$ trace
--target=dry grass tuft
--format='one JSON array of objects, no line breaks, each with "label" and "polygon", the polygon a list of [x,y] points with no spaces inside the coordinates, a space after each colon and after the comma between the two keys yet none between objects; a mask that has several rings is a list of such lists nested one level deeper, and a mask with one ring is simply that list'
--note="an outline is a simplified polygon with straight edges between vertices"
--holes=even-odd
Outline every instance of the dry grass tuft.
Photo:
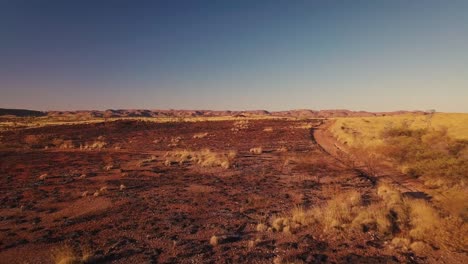
[{"label": "dry grass tuft", "polygon": [[202,133],[198,133],[193,135],[193,138],[196,139],[200,139],[205,137],[208,136],[208,133],[206,132]]},{"label": "dry grass tuft", "polygon": [[87,248],[82,248],[81,250],[81,254],[68,245],[64,245],[59,247],[52,250],[51,255],[52,261],[57,264],[72,264],[89,263],[91,260],[93,256],[92,251]]},{"label": "dry grass tuft", "polygon": [[238,132],[236,131],[244,130],[249,128],[249,121],[247,120],[238,120],[240,121],[235,121],[233,124],[233,128],[231,128],[231,131]]},{"label": "dry grass tuft", "polygon": [[263,153],[263,151],[262,147],[254,147],[256,148],[252,148],[248,151],[251,153],[257,155],[259,155]]},{"label": "dry grass tuft", "polygon": [[175,163],[177,163],[181,165],[185,163],[193,163],[198,165],[202,167],[220,167],[226,169],[230,167],[232,162],[236,155],[236,151],[230,151],[226,153],[219,153],[213,152],[208,149],[204,149],[200,151],[182,150],[172,151],[166,153],[166,158],[165,165],[169,166]]},{"label": "dry grass tuft", "polygon": [[268,226],[262,223],[258,223],[260,224],[257,224],[256,229],[256,231],[261,232],[263,232],[267,231],[268,227]]},{"label": "dry grass tuft", "polygon": [[378,195],[381,199],[368,205],[364,205],[358,192],[354,191],[347,192],[330,199],[326,204],[308,209],[297,207],[291,210],[290,214],[286,216],[280,216],[273,218],[270,224],[272,231],[278,232],[293,233],[299,228],[309,226],[320,226],[325,233],[339,232],[346,235],[351,235],[357,232],[367,232],[371,231],[383,238],[391,239],[391,245],[397,248],[409,249],[414,248],[422,248],[426,249],[429,247],[462,250],[467,247],[468,241],[465,236],[468,232],[468,227],[462,218],[450,216],[444,217],[432,206],[427,201],[405,198],[397,190],[386,184],[381,184],[378,188]]},{"label": "dry grass tuft", "polygon": [[88,142],[83,145],[80,145],[80,149],[83,150],[99,150],[104,148],[107,144],[105,141],[101,140],[96,140],[92,142]]},{"label": "dry grass tuft", "polygon": [[278,152],[288,152],[288,148],[284,146],[281,147],[275,150]]},{"label": "dry grass tuft", "polygon": [[214,247],[218,245],[219,243],[219,238],[215,235],[213,235],[210,239],[210,244]]}]

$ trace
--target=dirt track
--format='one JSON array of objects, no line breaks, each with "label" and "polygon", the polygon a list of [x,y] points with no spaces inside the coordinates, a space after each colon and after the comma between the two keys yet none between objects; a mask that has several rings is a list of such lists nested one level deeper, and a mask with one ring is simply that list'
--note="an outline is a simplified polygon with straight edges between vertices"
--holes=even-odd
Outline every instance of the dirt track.
[{"label": "dirt track", "polygon": [[[303,230],[294,234],[255,231],[257,223],[267,223],[276,215],[287,213],[297,205],[306,207],[323,203],[337,193],[352,189],[357,190],[370,200],[375,199],[372,182],[336,161],[334,157],[324,152],[311,138],[310,124],[316,127],[321,121],[260,120],[248,122],[248,127],[236,131],[232,121],[163,124],[128,121],[84,125],[49,127],[7,132],[3,134],[2,142],[21,142],[28,134],[74,141],[75,146],[100,138],[107,143],[104,148],[95,150],[65,149],[19,146],[0,151],[0,189],[0,263],[50,263],[50,251],[65,243],[77,248],[90,247],[97,262],[130,263],[271,263],[276,257],[293,258],[310,263],[327,262],[380,263],[416,261],[416,256],[402,252],[393,252],[369,233],[343,243],[338,236],[334,238],[319,236],[319,230]],[[219,152],[233,150],[238,151],[231,168],[205,168],[189,163],[164,166],[165,152],[178,149],[197,149],[207,148]],[[264,151],[259,155],[251,154],[248,149],[261,146]],[[213,234],[219,238],[219,245],[213,247],[209,242]],[[204,138],[194,138],[195,133],[209,133]],[[93,193],[103,187],[108,188],[95,197]],[[321,164],[320,169],[313,169],[310,164]],[[42,180],[38,178],[45,173],[49,174]],[[279,151],[282,147],[288,148],[287,152]],[[83,192],[89,192],[88,196],[82,197]]]}]

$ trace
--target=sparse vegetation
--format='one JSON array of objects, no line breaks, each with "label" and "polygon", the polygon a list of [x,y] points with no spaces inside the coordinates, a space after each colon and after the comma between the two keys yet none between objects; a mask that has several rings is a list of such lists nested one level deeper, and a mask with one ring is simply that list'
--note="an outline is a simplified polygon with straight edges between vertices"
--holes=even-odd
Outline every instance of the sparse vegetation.
[{"label": "sparse vegetation", "polygon": [[410,129],[405,123],[397,127],[389,127],[384,129],[381,136],[383,143],[379,150],[382,155],[389,158],[394,162],[399,165],[402,170],[408,174],[415,177],[423,177],[427,180],[436,178],[452,184],[468,180],[468,142],[467,140],[455,140],[448,136],[447,129],[436,130],[428,129]]},{"label": "sparse vegetation", "polygon": [[261,147],[254,147],[256,148],[252,148],[248,151],[251,153],[257,155],[259,155],[263,153],[263,148]]},{"label": "sparse vegetation", "polygon": [[219,242],[219,238],[215,235],[213,235],[210,239],[210,244],[214,247],[216,247],[217,246]]},{"label": "sparse vegetation", "polygon": [[88,142],[83,145],[82,146],[81,144],[79,148],[83,150],[98,150],[103,148],[108,144],[104,141],[99,139],[92,142]]},{"label": "sparse vegetation", "polygon": [[236,132],[242,130],[248,129],[249,127],[249,121],[247,120],[238,120],[240,121],[235,121],[233,124],[233,128],[231,128],[231,131]]},{"label": "sparse vegetation", "polygon": [[467,243],[465,236],[468,228],[462,219],[449,216],[443,217],[435,208],[425,201],[407,198],[403,197],[400,192],[386,184],[381,184],[376,192],[381,199],[366,206],[363,202],[361,194],[355,191],[340,194],[329,200],[326,204],[308,209],[301,207],[294,208],[288,216],[276,217],[272,219],[270,227],[272,231],[290,233],[302,228],[319,225],[325,233],[340,233],[346,235],[351,235],[356,232],[376,232],[380,237],[390,239],[395,246],[402,246],[409,247],[411,243],[416,243],[412,247],[422,247],[422,243],[438,248],[442,247],[454,250],[460,250],[466,247]]},{"label": "sparse vegetation", "polygon": [[193,135],[193,138],[196,139],[200,139],[205,137],[208,136],[208,133],[206,132],[202,133],[197,133]]},{"label": "sparse vegetation", "polygon": [[414,130],[431,128],[429,129],[439,130],[447,128],[447,135],[456,140],[468,140],[468,114],[444,113],[434,113],[431,118],[432,122],[428,123],[428,116],[421,114],[414,114],[396,115],[373,117],[368,117],[364,118],[360,117],[336,118],[334,123],[330,128],[330,130],[340,142],[347,144],[349,146],[375,146],[382,143],[381,134],[387,128],[393,126],[399,126],[399,124],[406,123],[408,129]]},{"label": "sparse vegetation", "polygon": [[[2,133],[2,144],[7,144],[1,160],[2,184],[8,186],[2,199],[5,205],[1,211],[5,218],[4,224],[11,234],[2,237],[2,245],[20,253],[50,244],[41,242],[48,237],[79,243],[93,240],[103,261],[115,258],[119,262],[146,261],[154,254],[159,262],[216,262],[228,256],[230,262],[266,262],[291,263],[383,261],[390,259],[401,261],[430,262],[443,256],[451,263],[464,263],[456,260],[463,259],[466,246],[466,190],[461,179],[456,176],[451,184],[439,173],[416,175],[412,178],[403,176],[405,180],[423,182],[427,188],[420,193],[417,184],[407,190],[394,182],[401,174],[388,174],[380,170],[379,162],[396,164],[409,174],[415,162],[409,156],[399,162],[384,145],[407,137],[412,139],[411,147],[419,151],[398,152],[419,159],[426,156],[417,145],[434,148],[431,152],[462,158],[464,151],[463,142],[433,128],[401,132],[402,126],[395,124],[378,133],[380,144],[361,149],[357,145],[344,147],[362,160],[360,167],[346,166],[324,152],[310,140],[311,133],[325,130],[308,130],[315,121],[267,120],[247,122],[248,126],[232,132],[234,120],[217,123],[203,124],[178,123],[153,124],[130,121],[78,126],[88,133],[80,134],[72,126],[16,131],[17,145],[13,151],[14,132]],[[378,186],[361,176],[362,166],[371,167],[374,162]],[[78,244],[62,256],[76,263],[83,263]],[[31,134],[38,135],[39,140],[29,147],[22,139]],[[101,152],[90,148],[95,141],[106,142]],[[18,245],[16,241],[23,239],[38,242]],[[48,253],[38,256],[40,262],[47,262]],[[79,151],[79,145],[87,143],[89,151]],[[99,230],[99,226],[111,227],[117,225],[123,228]],[[0,255],[10,261],[8,250]],[[230,149],[242,151],[239,158]],[[50,177],[40,180],[40,175],[49,173]],[[136,252],[127,257],[126,252]]]},{"label": "sparse vegetation", "polygon": [[224,153],[220,153],[214,152],[208,149],[204,149],[199,151],[185,150],[180,150],[167,152],[165,156],[166,157],[165,164],[167,167],[173,164],[177,164],[181,165],[185,163],[192,163],[198,165],[202,167],[221,167],[225,169],[229,168],[231,166],[232,162],[236,155],[236,151],[231,151]]},{"label": "sparse vegetation", "polygon": [[68,245],[63,245],[59,247],[52,250],[52,252],[51,257],[53,262],[57,264],[83,264],[88,263],[90,262],[92,258],[92,254],[90,250],[86,248],[81,249],[81,252],[78,252]]}]

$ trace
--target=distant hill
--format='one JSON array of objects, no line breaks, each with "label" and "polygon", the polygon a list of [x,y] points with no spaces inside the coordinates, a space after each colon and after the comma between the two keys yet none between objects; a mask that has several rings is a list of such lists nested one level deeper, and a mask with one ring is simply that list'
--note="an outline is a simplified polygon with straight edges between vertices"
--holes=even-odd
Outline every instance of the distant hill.
[{"label": "distant hill", "polygon": [[19,109],[8,109],[0,108],[0,116],[9,116],[28,117],[36,117],[43,116],[47,115],[47,113],[40,111],[33,110]]},{"label": "distant hill", "polygon": [[409,111],[379,112],[355,111],[341,109],[325,110],[320,110],[302,109],[283,111],[270,111],[263,110],[230,111],[230,110],[221,111],[209,110],[158,110],[136,109],[110,109],[102,111],[96,110],[64,111],[49,111],[45,112],[29,110],[15,109],[0,109],[0,116],[7,115],[23,117],[28,116],[34,116],[67,117],[71,117],[81,119],[104,118],[133,117],[204,117],[227,116],[236,116],[240,117],[257,116],[295,117],[300,118],[320,118],[343,117],[367,117],[374,116],[397,115],[407,113],[423,113],[420,111]]}]

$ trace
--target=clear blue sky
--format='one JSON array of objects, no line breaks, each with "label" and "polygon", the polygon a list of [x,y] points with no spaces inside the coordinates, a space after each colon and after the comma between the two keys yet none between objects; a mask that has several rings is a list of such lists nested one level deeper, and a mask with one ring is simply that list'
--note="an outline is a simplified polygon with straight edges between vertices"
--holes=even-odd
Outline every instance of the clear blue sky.
[{"label": "clear blue sky", "polygon": [[397,1],[324,1],[214,1],[155,1],[69,1],[63,0],[47,1],[2,0],[0,4],[0,107],[52,110],[127,108],[168,109],[256,109],[281,110],[302,108],[319,109],[342,109],[379,111],[425,109],[453,112],[468,112],[468,1]]}]

